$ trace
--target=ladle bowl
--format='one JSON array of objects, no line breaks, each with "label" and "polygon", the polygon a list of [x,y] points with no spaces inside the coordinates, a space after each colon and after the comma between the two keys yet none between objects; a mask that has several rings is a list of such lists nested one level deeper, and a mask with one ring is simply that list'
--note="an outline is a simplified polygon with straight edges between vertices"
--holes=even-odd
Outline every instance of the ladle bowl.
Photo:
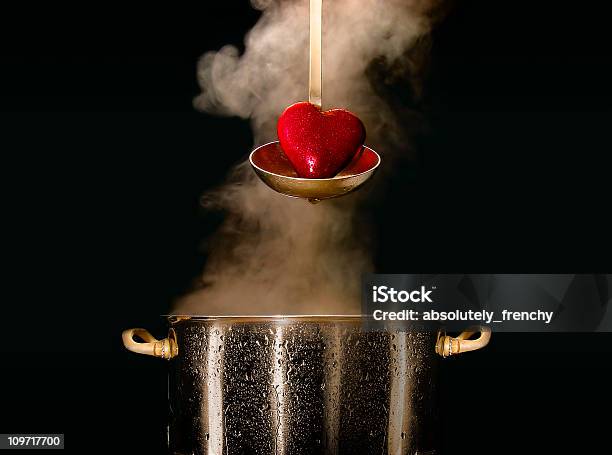
[{"label": "ladle bowl", "polygon": [[275,191],[288,196],[308,199],[313,202],[342,196],[357,189],[373,176],[381,161],[380,156],[373,150],[366,146],[362,146],[350,163],[340,172],[332,178],[316,179],[300,178],[283,152],[278,141],[258,146],[250,155],[249,160],[256,173],[263,182]]}]

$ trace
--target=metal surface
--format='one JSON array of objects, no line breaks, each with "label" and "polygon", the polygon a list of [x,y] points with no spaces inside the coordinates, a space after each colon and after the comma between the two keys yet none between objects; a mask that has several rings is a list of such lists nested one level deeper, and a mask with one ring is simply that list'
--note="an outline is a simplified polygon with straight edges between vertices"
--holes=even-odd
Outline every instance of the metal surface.
[{"label": "metal surface", "polygon": [[369,178],[373,176],[381,161],[380,156],[373,150],[365,146],[358,152],[349,165],[333,178],[319,179],[300,178],[282,151],[278,142],[272,142],[256,148],[250,155],[250,162],[256,173],[263,182],[275,191],[289,196],[309,199],[314,201],[333,198],[345,195],[363,185]]},{"label": "metal surface", "polygon": [[435,453],[435,373],[438,357],[435,353],[436,334],[387,331],[365,332],[358,317],[232,318],[193,318],[170,320],[178,346],[178,356],[170,360],[170,453],[183,455],[206,454],[418,454]]}]

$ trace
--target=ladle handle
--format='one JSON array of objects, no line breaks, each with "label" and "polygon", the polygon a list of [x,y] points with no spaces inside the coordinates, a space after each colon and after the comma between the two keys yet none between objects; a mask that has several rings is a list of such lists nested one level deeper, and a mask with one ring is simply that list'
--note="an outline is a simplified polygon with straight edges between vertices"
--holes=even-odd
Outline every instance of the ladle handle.
[{"label": "ladle handle", "polygon": [[[479,327],[466,330],[456,337],[447,336],[443,331],[439,334],[435,349],[436,353],[444,357],[449,357],[449,356],[480,349],[484,347],[489,343],[491,336],[491,329],[488,327]],[[471,336],[478,332],[481,334],[477,339],[470,339]]]},{"label": "ladle handle", "polygon": [[[168,338],[158,340],[145,329],[141,328],[133,328],[123,331],[122,336],[122,340],[125,348],[132,352],[140,354],[149,355],[162,358],[168,360],[178,355],[178,347],[173,329],[171,329]],[[145,342],[139,342],[134,339],[135,335]]]},{"label": "ladle handle", "polygon": [[310,9],[309,62],[309,102],[320,107],[322,106],[322,0],[310,0]]}]

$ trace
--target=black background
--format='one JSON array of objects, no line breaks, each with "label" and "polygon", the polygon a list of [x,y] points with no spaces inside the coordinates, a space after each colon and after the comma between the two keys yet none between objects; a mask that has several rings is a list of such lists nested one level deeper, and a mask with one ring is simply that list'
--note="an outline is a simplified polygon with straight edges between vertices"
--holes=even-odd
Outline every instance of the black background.
[{"label": "black background", "polygon": [[[166,387],[164,362],[124,352],[119,335],[125,327],[142,326],[161,336],[171,301],[189,288],[205,262],[201,243],[221,222],[221,214],[205,214],[198,206],[203,191],[221,183],[232,165],[246,156],[253,142],[247,121],[207,116],[192,109],[192,99],[198,92],[194,70],[199,55],[228,43],[241,46],[243,35],[259,18],[246,1],[128,6],[103,3],[24,5],[2,12],[0,78],[3,272],[0,383],[0,432],[65,432],[68,453],[162,453],[165,445]],[[429,134],[419,139],[419,159],[411,179],[398,172],[377,209],[375,261],[381,272],[610,272],[610,81],[609,16],[594,2],[569,2],[461,1],[434,33],[431,71],[420,107],[429,120]],[[443,453],[603,453],[609,451],[610,376],[612,344],[610,335],[550,335],[502,334],[484,351],[444,361],[440,379]]]}]

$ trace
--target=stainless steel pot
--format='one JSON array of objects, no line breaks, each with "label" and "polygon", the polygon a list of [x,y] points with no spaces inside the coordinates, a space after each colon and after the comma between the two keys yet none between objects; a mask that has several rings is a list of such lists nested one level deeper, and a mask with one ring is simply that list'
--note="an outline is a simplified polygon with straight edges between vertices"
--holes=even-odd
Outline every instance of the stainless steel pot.
[{"label": "stainless steel pot", "polygon": [[[170,421],[169,450],[171,454],[394,454],[436,453],[436,416],[435,391],[438,354],[445,356],[480,348],[488,343],[491,332],[483,328],[478,339],[468,340],[474,332],[465,332],[456,338],[433,332],[406,332],[390,329],[367,332],[360,317],[171,317],[169,338],[157,340],[144,329],[130,329],[123,333],[124,345],[131,351],[171,359],[169,379]],[[135,341],[134,336],[141,338],[145,343]]]}]

